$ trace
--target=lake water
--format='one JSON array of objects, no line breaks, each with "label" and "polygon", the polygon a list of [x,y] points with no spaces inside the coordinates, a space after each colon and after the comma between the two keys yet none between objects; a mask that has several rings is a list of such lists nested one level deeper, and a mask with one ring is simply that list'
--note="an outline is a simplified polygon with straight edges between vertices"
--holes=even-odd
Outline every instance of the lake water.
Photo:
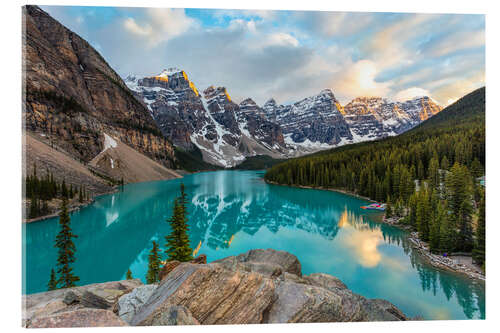
[{"label": "lake water", "polygon": [[[263,180],[263,172],[245,171],[221,171],[187,175],[182,179],[125,185],[121,192],[100,197],[92,205],[71,214],[73,231],[77,234],[75,273],[81,278],[79,285],[124,279],[126,271],[130,268],[134,276],[144,280],[147,269],[147,256],[154,239],[164,248],[164,236],[171,231],[166,220],[171,215],[173,200],[179,193],[179,183],[184,182],[189,199],[189,218],[191,247],[208,256],[211,261],[257,248],[270,248],[291,252],[300,260],[304,274],[322,272],[337,276],[353,291],[369,298],[382,298],[391,301],[409,316],[420,316],[426,319],[452,319],[485,318],[485,284],[472,282],[464,276],[436,269],[421,261],[409,246],[405,232],[393,227],[376,222],[380,215],[362,210],[360,206],[368,202],[361,199],[335,192],[293,188],[266,184]],[[53,245],[58,229],[58,218],[24,225],[23,294],[44,291],[56,261],[56,250]]]}]

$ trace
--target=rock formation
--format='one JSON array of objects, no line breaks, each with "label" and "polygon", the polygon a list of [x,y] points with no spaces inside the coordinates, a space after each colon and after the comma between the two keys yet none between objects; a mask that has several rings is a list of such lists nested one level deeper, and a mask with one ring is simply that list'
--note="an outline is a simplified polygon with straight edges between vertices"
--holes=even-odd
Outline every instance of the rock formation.
[{"label": "rock formation", "polygon": [[406,316],[390,302],[379,299],[367,299],[350,291],[340,280],[330,275],[318,273],[303,276],[300,262],[292,254],[282,251],[257,249],[206,264],[203,259],[176,265],[158,284],[144,285],[137,280],[129,280],[91,285],[24,296],[25,307],[23,317],[24,324],[29,327],[121,326],[126,325],[138,326],[279,323],[324,322],[369,321],[394,321],[407,320]]},{"label": "rock formation", "polygon": [[[25,131],[60,152],[85,166],[105,149],[106,134],[115,138],[127,146],[164,167],[171,167],[175,165],[174,147],[162,134],[147,108],[137,100],[120,77],[91,45],[75,33],[66,28],[37,6],[24,6],[23,12],[23,90],[25,97],[22,116]],[[25,165],[31,165],[35,162],[32,158],[37,152],[26,157]],[[49,164],[41,159],[39,165]],[[87,183],[83,182],[73,184],[79,186]],[[54,174],[60,182],[59,174]],[[105,174],[104,170],[99,171]]]},{"label": "rock formation", "polygon": [[278,158],[286,156],[287,151],[279,125],[273,123],[265,119],[260,109],[253,101],[249,100],[239,105],[233,102],[226,88],[210,86],[200,94],[195,85],[189,80],[185,71],[174,68],[164,70],[156,76],[140,78],[135,75],[129,75],[124,81],[142,103],[147,106],[164,135],[180,148],[190,151],[197,147],[202,152],[204,160],[210,163],[226,167],[231,167],[242,162],[247,156],[262,155],[268,155]]},{"label": "rock formation", "polygon": [[231,167],[240,163],[247,157],[258,155],[266,155],[276,158],[287,158],[306,154],[347,144],[376,139],[399,134],[409,129],[442,110],[429,97],[420,97],[403,103],[390,101],[379,97],[358,97],[343,107],[330,89],[325,89],[318,94],[289,105],[279,105],[272,97],[261,108],[250,97],[237,104],[232,100],[226,88],[210,86],[200,94],[192,81],[189,80],[185,71],[170,67],[156,76],[141,78],[130,74],[124,81],[142,103],[148,107],[161,130],[175,145],[189,151],[197,147],[202,151],[204,161],[224,167]]}]

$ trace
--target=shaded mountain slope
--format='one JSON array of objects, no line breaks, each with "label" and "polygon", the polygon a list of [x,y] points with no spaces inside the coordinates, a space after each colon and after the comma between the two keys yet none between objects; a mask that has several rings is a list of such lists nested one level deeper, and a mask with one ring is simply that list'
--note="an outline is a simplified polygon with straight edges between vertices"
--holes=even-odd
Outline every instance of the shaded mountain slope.
[{"label": "shaded mountain slope", "polygon": [[88,162],[96,156],[103,148],[105,132],[113,135],[131,147],[166,166],[174,166],[174,148],[163,136],[145,106],[136,100],[117,73],[111,68],[97,51],[86,41],[51,17],[37,6],[24,6],[23,11],[24,67],[23,88],[26,98],[23,107],[23,119],[26,130],[43,134],[54,143],[77,159]]}]

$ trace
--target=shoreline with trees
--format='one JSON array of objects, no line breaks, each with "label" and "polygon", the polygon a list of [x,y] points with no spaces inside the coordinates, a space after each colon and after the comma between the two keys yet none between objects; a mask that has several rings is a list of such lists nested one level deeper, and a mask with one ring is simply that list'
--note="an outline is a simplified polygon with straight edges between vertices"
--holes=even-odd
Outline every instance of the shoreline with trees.
[{"label": "shoreline with trees", "polygon": [[[480,181],[485,174],[485,88],[481,88],[467,95],[415,128],[399,136],[341,147],[286,161],[267,170],[264,179],[269,183],[291,186],[338,191],[386,204],[386,216],[393,224],[415,232],[412,236],[418,249],[428,251],[432,262],[437,262],[436,254],[449,259],[449,253],[467,253],[485,271],[485,221],[484,217],[485,187]],[[447,264],[455,270],[456,265]]]},{"label": "shoreline with trees", "polygon": [[[434,267],[465,275],[470,278],[481,282],[485,282],[485,274],[481,271],[473,271],[468,267],[455,262],[450,256],[444,257],[434,254],[429,250],[428,245],[419,238],[417,232],[411,230],[411,226],[404,224],[398,222],[403,218],[397,218],[393,217],[389,218],[385,218],[385,216],[381,216],[380,220],[375,221],[381,223],[393,226],[397,228],[408,232],[407,236],[413,249],[418,250],[418,252],[425,261]],[[265,180],[267,184],[274,185],[292,187],[303,189],[308,189],[335,192],[374,202],[377,202],[375,200],[339,189],[294,185],[287,185]],[[384,215],[384,213],[379,213],[379,215]],[[451,255],[453,258],[453,253]]]}]

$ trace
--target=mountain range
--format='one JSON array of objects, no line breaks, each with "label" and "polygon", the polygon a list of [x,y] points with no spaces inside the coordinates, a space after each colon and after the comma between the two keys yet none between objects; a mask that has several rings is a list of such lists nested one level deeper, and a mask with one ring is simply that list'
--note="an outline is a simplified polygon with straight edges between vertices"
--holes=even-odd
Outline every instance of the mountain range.
[{"label": "mountain range", "polygon": [[233,100],[225,87],[212,86],[200,91],[184,70],[173,68],[165,69],[157,75],[142,77],[130,75],[123,80],[88,42],[61,24],[37,6],[24,6],[23,11],[24,66],[23,71],[23,123],[26,135],[24,167],[25,173],[31,173],[36,163],[42,175],[49,169],[59,181],[63,179],[75,185],[85,183],[94,194],[106,192],[118,181],[132,182],[180,177],[171,169],[181,169],[186,159],[204,169],[214,166],[227,168],[234,167],[251,158],[260,158],[266,161],[300,156],[328,148],[400,134],[439,112],[441,108],[430,97],[420,97],[401,103],[378,97],[359,97],[343,107],[329,88],[292,104],[282,105],[272,98],[260,106],[250,97],[238,103]]},{"label": "mountain range", "polygon": [[226,88],[211,86],[200,92],[184,70],[173,68],[168,68],[153,76],[141,77],[134,75],[127,76],[124,81],[138,99],[147,107],[164,135],[172,141],[176,146],[188,151],[195,149],[200,150],[205,161],[223,167],[233,167],[251,156],[265,155],[278,159],[295,157],[334,147],[401,134],[441,111],[441,107],[428,96],[417,97],[404,102],[396,102],[380,97],[358,97],[343,107],[330,89],[325,89],[318,94],[287,105],[280,105],[272,98],[260,106],[248,97],[238,104],[232,100]]}]

